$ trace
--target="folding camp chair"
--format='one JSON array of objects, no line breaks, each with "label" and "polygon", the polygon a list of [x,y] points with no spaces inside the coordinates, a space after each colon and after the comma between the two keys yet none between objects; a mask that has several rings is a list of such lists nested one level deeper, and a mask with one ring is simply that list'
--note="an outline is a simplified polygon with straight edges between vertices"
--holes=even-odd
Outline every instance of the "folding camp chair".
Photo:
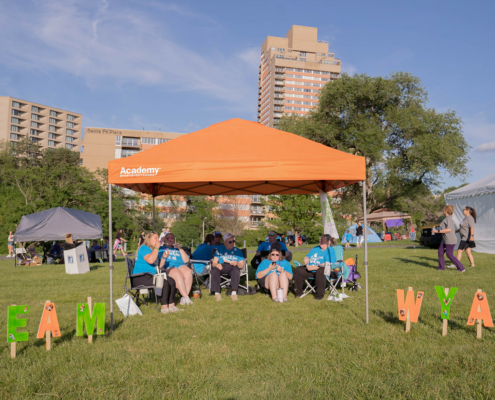
[{"label": "folding camp chair", "polygon": [[361,276],[358,271],[357,268],[358,261],[358,257],[357,254],[353,264],[351,264],[347,262],[349,260],[346,260],[346,264],[349,266],[350,270],[350,274],[346,282],[351,284],[350,288],[349,286],[349,291],[356,291],[360,289],[362,289],[362,285],[356,282]]},{"label": "folding camp chair", "polygon": [[[335,263],[331,264],[331,268],[334,273],[333,275],[326,275],[326,279],[329,285],[330,294],[327,300],[339,301],[343,301],[341,300],[350,296],[344,293],[344,289],[346,286],[346,282],[349,277],[350,273],[350,269],[347,265],[343,260],[344,250],[342,246],[332,246],[335,253],[337,261]],[[342,290],[341,294],[337,291],[337,287],[340,283]],[[340,271],[336,271],[337,268]]]},{"label": "folding camp chair", "polygon": [[[244,276],[246,280],[245,286],[243,286],[240,282],[239,284],[239,288],[241,288],[245,289],[247,294],[249,294],[249,279],[248,272],[247,253],[247,249],[246,248],[242,249],[241,248],[245,262],[244,268],[241,270],[240,277],[240,281]],[[231,280],[230,276],[221,274],[220,277],[220,287],[223,288],[227,288],[231,286]],[[209,276],[210,281],[211,283],[211,268]]]},{"label": "folding camp chair", "polygon": [[202,298],[201,288],[203,287],[209,290],[209,281],[211,267],[211,263],[216,249],[212,248],[211,260],[197,260],[190,258],[188,265],[192,272],[194,278],[196,282],[196,286],[192,288],[198,290],[200,294],[200,298]]},{"label": "folding camp chair", "polygon": [[25,247],[20,247],[22,248],[15,248],[15,254],[18,261],[19,261],[19,265],[30,265],[33,261],[30,256],[28,252],[27,254]]},{"label": "folding camp chair", "polygon": [[[303,293],[300,297],[302,298],[311,293],[317,294],[316,293],[316,286],[313,284],[315,279],[314,277],[310,277],[305,280],[306,287],[303,289]],[[294,264],[296,268],[304,265],[298,261],[294,261]]]},{"label": "folding camp chair", "polygon": [[[135,285],[133,282],[134,278],[141,276],[148,275],[154,276],[151,274],[146,273],[132,274],[135,263],[135,259],[130,258],[126,256],[126,264],[127,272],[126,277],[123,288],[123,295],[129,293],[132,297],[133,301],[139,306],[139,302],[146,306],[147,306],[146,302],[140,299],[139,296],[142,290],[153,290],[156,304],[156,310],[160,311],[154,285],[149,286],[141,285]],[[127,280],[129,280],[130,285],[127,288]]]}]

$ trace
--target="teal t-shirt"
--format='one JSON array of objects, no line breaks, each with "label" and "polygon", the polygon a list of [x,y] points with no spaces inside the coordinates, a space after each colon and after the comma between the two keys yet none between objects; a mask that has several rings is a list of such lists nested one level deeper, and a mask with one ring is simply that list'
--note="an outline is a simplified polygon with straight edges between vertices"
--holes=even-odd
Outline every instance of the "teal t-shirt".
[{"label": "teal t-shirt", "polygon": [[165,251],[168,250],[169,254],[169,255],[166,260],[164,265],[165,269],[171,268],[172,267],[177,268],[185,264],[185,262],[183,261],[179,250],[172,247],[161,246],[159,249],[159,254],[158,259],[159,263]]},{"label": "teal t-shirt", "polygon": [[203,243],[193,252],[192,257],[193,260],[200,260],[207,261],[211,260],[213,253],[213,246],[210,245],[206,243]]},{"label": "teal t-shirt", "polygon": [[224,244],[218,244],[220,245],[214,244],[213,243],[213,247],[216,249],[220,249],[218,248],[224,247]]},{"label": "teal t-shirt", "polygon": [[226,246],[221,246],[223,247],[218,248],[214,256],[218,258],[219,259],[219,263],[223,263],[225,259],[231,261],[240,261],[244,260],[244,256],[242,252],[239,248],[235,247],[234,246],[231,250],[227,250]]},{"label": "teal t-shirt", "polygon": [[316,246],[305,256],[309,258],[309,263],[308,265],[312,266],[322,264],[326,262],[335,263],[336,259],[335,251],[330,246],[326,250],[322,250],[320,246]]},{"label": "teal t-shirt", "polygon": [[[265,270],[269,268],[272,263],[273,262],[265,258],[258,267],[256,275],[256,279],[258,279],[258,273]],[[290,263],[285,260],[277,261],[277,265],[281,266],[285,271],[291,274],[293,273],[292,270]],[[269,272],[266,276],[267,276],[274,272],[278,275],[280,275],[280,274],[277,270],[273,270]]]},{"label": "teal t-shirt", "polygon": [[144,245],[139,248],[137,253],[136,260],[133,272],[133,274],[144,273],[156,274],[155,264],[150,264],[143,258],[147,255],[152,254],[152,249],[149,247]]}]

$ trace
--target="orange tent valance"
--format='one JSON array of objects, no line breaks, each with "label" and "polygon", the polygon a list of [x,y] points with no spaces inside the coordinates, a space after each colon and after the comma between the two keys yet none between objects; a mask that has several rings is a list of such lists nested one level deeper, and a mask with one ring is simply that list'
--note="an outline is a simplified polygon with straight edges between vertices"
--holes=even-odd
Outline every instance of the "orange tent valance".
[{"label": "orange tent valance", "polygon": [[365,164],[364,157],[356,156],[330,148],[294,134],[267,127],[260,123],[235,118],[180,137],[129,157],[108,162],[109,183],[156,196],[163,195],[231,195],[254,194],[299,194],[318,193],[320,188],[326,192],[346,186],[366,179]]}]

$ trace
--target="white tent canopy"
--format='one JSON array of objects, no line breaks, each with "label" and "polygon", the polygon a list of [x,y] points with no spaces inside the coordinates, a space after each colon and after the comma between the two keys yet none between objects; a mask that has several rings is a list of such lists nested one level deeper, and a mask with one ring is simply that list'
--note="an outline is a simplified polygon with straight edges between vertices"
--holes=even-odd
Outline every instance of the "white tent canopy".
[{"label": "white tent canopy", "polygon": [[445,195],[446,204],[451,204],[455,206],[454,221],[457,229],[464,218],[462,211],[466,206],[472,207],[476,211],[477,217],[477,222],[474,229],[476,247],[472,251],[495,254],[495,174],[489,176]]}]

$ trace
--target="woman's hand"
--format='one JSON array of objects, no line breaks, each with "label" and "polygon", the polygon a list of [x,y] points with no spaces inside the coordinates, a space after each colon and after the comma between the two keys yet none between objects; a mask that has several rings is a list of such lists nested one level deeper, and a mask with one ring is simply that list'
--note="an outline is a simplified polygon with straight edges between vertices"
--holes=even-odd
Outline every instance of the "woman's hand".
[{"label": "woman's hand", "polygon": [[277,266],[275,262],[272,262],[269,268],[269,270],[275,270]]},{"label": "woman's hand", "polygon": [[164,258],[164,259],[168,258],[169,254],[168,250],[167,250],[163,253],[162,258]]},{"label": "woman's hand", "polygon": [[278,270],[276,271],[280,273],[284,272],[284,270],[281,266],[277,266],[276,270]]}]

